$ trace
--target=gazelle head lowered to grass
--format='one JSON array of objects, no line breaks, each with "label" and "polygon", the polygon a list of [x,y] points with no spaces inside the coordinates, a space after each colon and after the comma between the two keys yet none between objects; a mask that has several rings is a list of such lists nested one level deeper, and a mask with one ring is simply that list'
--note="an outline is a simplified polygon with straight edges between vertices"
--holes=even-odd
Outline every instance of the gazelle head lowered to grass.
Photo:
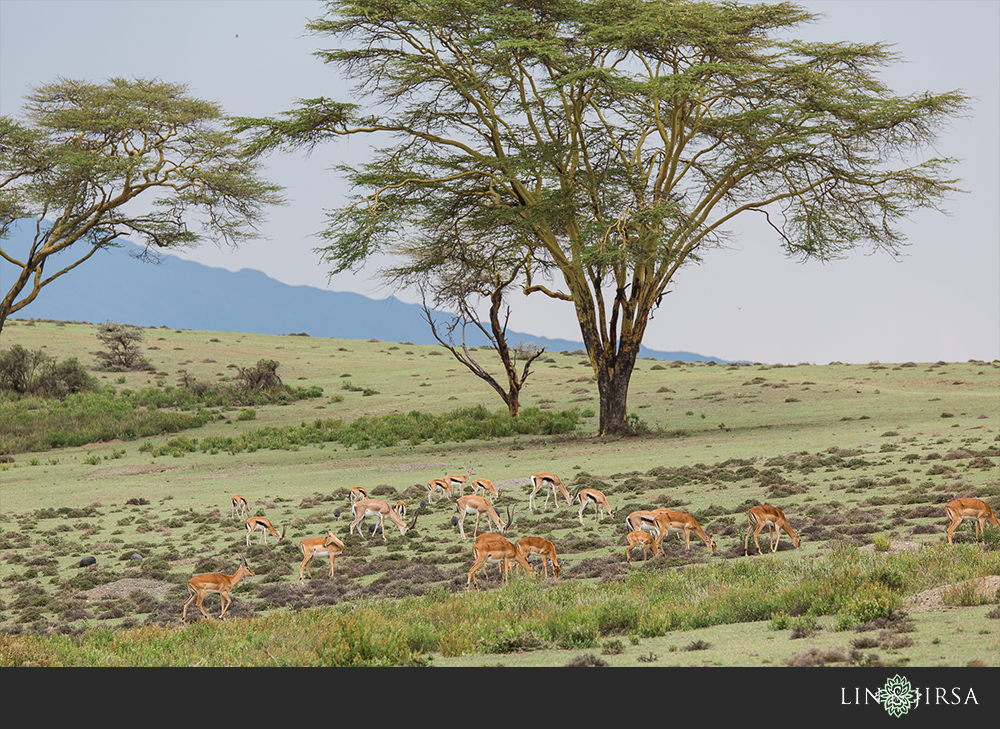
[{"label": "gazelle head lowered to grass", "polygon": [[280,535],[276,529],[270,521],[263,517],[250,517],[244,522],[247,530],[246,543],[249,548],[250,544],[250,538],[253,532],[259,530],[261,531],[261,538],[258,542],[266,544],[266,537],[269,532],[279,541],[284,537],[287,524],[283,525]]}]

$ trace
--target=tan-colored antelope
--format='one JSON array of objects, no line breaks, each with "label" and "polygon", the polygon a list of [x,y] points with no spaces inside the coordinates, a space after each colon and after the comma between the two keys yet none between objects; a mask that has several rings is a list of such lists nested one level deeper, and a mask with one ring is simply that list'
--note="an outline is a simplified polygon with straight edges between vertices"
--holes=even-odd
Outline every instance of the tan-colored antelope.
[{"label": "tan-colored antelope", "polygon": [[452,495],[451,486],[448,482],[443,479],[432,479],[427,483],[428,497],[428,502],[433,504],[433,498],[436,493],[440,492],[447,495],[449,501]]},{"label": "tan-colored antelope", "polygon": [[245,514],[248,513],[248,502],[245,496],[238,494],[232,495],[232,507],[231,514],[232,518],[245,518]]},{"label": "tan-colored antelope", "polygon": [[466,474],[462,475],[447,475],[443,478],[449,485],[453,489],[457,487],[458,489],[459,496],[463,496],[465,484],[471,476],[473,472],[472,468],[467,468]]},{"label": "tan-colored antelope", "polygon": [[493,522],[501,534],[505,534],[512,521],[509,506],[507,511],[508,521],[504,523],[488,498],[472,495],[459,497],[456,505],[459,515],[459,522],[460,532],[463,539],[467,539],[464,529],[464,521],[467,515],[475,513],[477,518],[474,533],[475,538],[478,534],[478,528],[481,517],[485,514],[488,520]]},{"label": "tan-colored antelope", "polygon": [[553,577],[559,578],[563,564],[557,557],[556,550],[552,542],[541,537],[533,536],[525,536],[518,540],[515,545],[523,553],[526,558],[533,554],[540,554],[542,558],[543,573],[546,579],[548,578],[548,562],[551,561],[553,566]]},{"label": "tan-colored antelope", "polygon": [[372,499],[356,501],[352,506],[354,519],[350,527],[349,534],[353,534],[353,529],[358,525],[360,537],[361,533],[360,525],[367,516],[376,516],[379,520],[379,525],[384,541],[387,541],[384,525],[385,520],[388,519],[400,529],[401,535],[405,535],[407,531],[415,526],[417,516],[408,526],[403,520],[385,501]]},{"label": "tan-colored antelope", "polygon": [[356,486],[349,489],[349,496],[350,504],[352,505],[359,500],[364,500],[369,498],[367,490],[364,487]]},{"label": "tan-colored antelope", "polygon": [[978,543],[981,533],[985,543],[985,524],[989,523],[1000,528],[1000,521],[989,505],[984,501],[973,498],[959,498],[948,503],[945,507],[946,514],[951,521],[947,529],[947,542],[953,545],[952,536],[956,528],[966,519],[974,520],[975,539]]},{"label": "tan-colored antelope", "polygon": [[[780,538],[780,530],[784,529],[793,541],[795,548],[800,548],[800,538],[790,524],[781,509],[767,504],[755,506],[748,511],[748,525],[745,540],[745,555],[748,555],[748,544],[751,533],[758,550],[758,555],[762,553],[757,536],[765,527],[769,527],[769,535],[772,539],[770,546],[771,552],[775,552]],[[773,537],[770,531],[773,530]]]},{"label": "tan-colored antelope", "polygon": [[555,474],[545,472],[541,472],[533,475],[530,480],[531,481],[532,489],[529,499],[529,506],[532,512],[534,511],[534,499],[535,495],[543,486],[547,488],[546,497],[543,508],[547,508],[547,503],[550,496],[554,496],[555,505],[558,506],[558,492],[561,492],[565,498],[568,506],[572,506],[572,498],[559,476]]},{"label": "tan-colored antelope", "polygon": [[303,557],[300,567],[300,584],[304,584],[303,572],[307,573],[311,580],[310,562],[315,558],[328,556],[330,561],[330,578],[334,578],[334,561],[336,556],[342,553],[345,546],[341,540],[328,530],[326,537],[307,538],[301,541],[299,547]]},{"label": "tan-colored antelope", "polygon": [[253,532],[257,530],[261,530],[261,538],[258,542],[266,544],[266,537],[269,532],[279,541],[284,537],[286,525],[283,525],[280,535],[270,521],[263,517],[256,516],[246,519],[245,526],[247,530],[246,541],[247,546],[250,547],[250,539]]},{"label": "tan-colored antelope", "polygon": [[665,508],[658,508],[660,509],[634,511],[626,517],[625,524],[629,531],[635,531],[640,530],[648,532],[655,538],[659,532],[655,523],[655,517],[670,510]]},{"label": "tan-colored antelope", "polygon": [[609,505],[606,496],[599,490],[587,488],[583,488],[578,491],[574,497],[580,499],[580,507],[578,515],[581,526],[583,526],[583,514],[588,505],[593,503],[595,507],[595,519],[599,523],[601,509],[612,518],[617,517],[617,509],[612,510]]},{"label": "tan-colored antelope", "polygon": [[537,576],[521,551],[504,536],[492,533],[486,533],[478,536],[472,549],[474,558],[474,563],[468,574],[467,581],[467,592],[473,584],[479,589],[475,574],[480,567],[484,567],[487,560],[503,562],[503,580],[506,581],[509,569],[508,564],[512,560],[525,569],[529,574]]},{"label": "tan-colored antelope", "polygon": [[[653,520],[655,527],[659,532],[655,539],[656,548],[660,550],[663,539],[673,533],[683,533],[685,538],[685,549],[690,550],[690,535],[692,531],[700,536],[714,555],[718,549],[714,537],[709,537],[694,517],[686,513],[670,510],[662,510],[662,512],[654,515]],[[642,517],[643,521],[647,521],[648,517]]]},{"label": "tan-colored antelope", "polygon": [[219,593],[222,603],[222,610],[218,619],[223,618],[232,600],[228,593],[241,581],[244,576],[255,574],[249,567],[244,557],[240,556],[241,563],[237,571],[232,575],[213,573],[195,575],[186,583],[190,596],[184,604],[182,614],[182,623],[186,624],[186,613],[191,602],[197,600],[196,606],[206,618],[210,617],[203,607],[203,602],[207,593]]},{"label": "tan-colored antelope", "polygon": [[652,547],[652,557],[656,558],[659,548],[659,542],[650,532],[641,530],[633,530],[627,536],[626,558],[630,565],[632,561],[631,554],[634,549],[641,544],[643,548],[644,560],[646,564],[648,550]]},{"label": "tan-colored antelope", "polygon": [[405,502],[399,499],[392,507],[393,511],[395,511],[401,518],[405,519],[406,515],[407,509]]},{"label": "tan-colored antelope", "polygon": [[499,492],[491,480],[484,478],[478,478],[473,481],[471,485],[473,495],[479,495],[480,490],[486,494],[490,494],[491,500],[496,501],[499,499]]}]

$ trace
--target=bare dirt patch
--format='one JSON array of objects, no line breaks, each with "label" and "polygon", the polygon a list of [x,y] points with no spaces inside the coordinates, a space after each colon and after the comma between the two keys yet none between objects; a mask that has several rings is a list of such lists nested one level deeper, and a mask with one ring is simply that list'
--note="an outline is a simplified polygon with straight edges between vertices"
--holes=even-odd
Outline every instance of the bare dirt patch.
[{"label": "bare dirt patch", "polygon": [[174,587],[174,583],[162,581],[138,578],[126,578],[93,588],[82,593],[88,601],[92,601],[113,598],[127,598],[133,591],[138,590],[156,595],[164,594]]},{"label": "bare dirt patch", "polygon": [[960,590],[964,587],[974,588],[977,596],[988,601],[995,601],[997,597],[997,592],[1000,588],[1000,575],[988,575],[984,577],[944,586],[925,591],[911,596],[906,599],[906,606],[908,610],[919,612],[935,610],[953,609],[962,606],[949,605],[945,603],[943,595],[955,590]]}]

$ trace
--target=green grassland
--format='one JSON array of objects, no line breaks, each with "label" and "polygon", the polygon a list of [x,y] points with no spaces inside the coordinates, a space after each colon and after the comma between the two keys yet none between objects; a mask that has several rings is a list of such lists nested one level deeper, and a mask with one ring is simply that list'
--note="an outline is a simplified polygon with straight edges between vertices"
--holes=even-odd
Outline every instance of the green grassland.
[{"label": "green grassland", "polygon": [[[149,328],[144,349],[154,371],[93,374],[117,392],[180,388],[183,380],[222,384],[262,359],[275,359],[284,384],[322,394],[270,405],[201,408],[200,426],[148,437],[122,437],[78,446],[9,453],[0,464],[0,663],[54,665],[559,665],[588,660],[609,665],[1000,665],[997,594],[973,595],[956,584],[1000,575],[1000,530],[988,526],[985,546],[977,545],[967,522],[946,545],[944,503],[959,496],[975,496],[1000,509],[1000,362],[929,363],[721,364],[639,361],[629,392],[630,419],[641,436],[596,438],[598,395],[584,353],[548,352],[535,364],[521,401],[528,414],[572,414],[573,431],[462,439],[410,436],[390,445],[301,438],[315,430],[400,415],[431,419],[479,407],[491,414],[504,408],[494,393],[439,347],[399,343]],[[479,593],[465,591],[472,546],[451,523],[455,502],[444,500],[419,508],[428,480],[468,469],[502,486],[499,508],[514,511],[511,540],[533,533],[552,540],[565,564],[559,581],[516,578],[502,588],[494,567]],[[714,556],[696,536],[689,549],[672,536],[663,555],[643,565],[641,550],[626,564],[624,515],[660,505],[692,513],[719,544]],[[0,343],[92,363],[99,343],[90,324],[10,321]],[[198,572],[233,572],[242,553],[256,573],[237,586],[226,620],[179,625],[187,578]],[[349,535],[348,489],[359,484],[384,501],[405,500],[418,525],[403,537],[393,526],[385,538]],[[597,522],[591,509],[580,526],[575,505],[528,509],[528,477],[540,470],[560,474],[571,492],[584,485],[601,489],[620,515]],[[743,556],[746,510],[758,502],[780,506],[803,539],[796,551],[785,535],[775,554]],[[298,541],[329,529],[347,544],[331,580],[320,564],[300,586]],[[285,540],[247,546],[243,526],[229,514],[233,493],[247,495],[251,511],[287,528]],[[946,605],[933,610],[907,609],[909,597],[946,586]],[[133,579],[159,584],[162,589],[96,596],[95,590]],[[85,554],[97,557],[96,567],[76,567]],[[0,402],[12,418],[13,402]]]}]

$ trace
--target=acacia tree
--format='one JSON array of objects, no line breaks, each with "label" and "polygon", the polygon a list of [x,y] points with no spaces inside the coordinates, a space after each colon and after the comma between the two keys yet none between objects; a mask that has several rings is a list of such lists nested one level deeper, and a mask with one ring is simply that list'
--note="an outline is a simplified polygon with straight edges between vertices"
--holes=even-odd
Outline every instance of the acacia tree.
[{"label": "acacia tree", "polygon": [[[238,137],[225,126],[226,119],[217,104],[189,97],[184,85],[153,80],[113,78],[103,85],[64,79],[37,88],[26,99],[23,123],[6,116],[0,117],[0,261],[15,266],[16,273],[2,282],[8,290],[0,302],[0,332],[7,317],[31,303],[43,288],[126,235],[146,245],[143,254],[156,259],[157,251],[196,244],[205,238],[234,246],[255,235],[265,205],[281,203],[280,188],[258,178],[258,163],[242,156]],[[2,245],[15,224],[33,218],[34,234],[28,251],[22,254]],[[200,220],[200,233],[187,227],[194,217]]]},{"label": "acacia tree", "polygon": [[527,259],[523,291],[572,303],[600,392],[600,433],[625,432],[628,384],[651,315],[678,270],[724,240],[735,217],[751,213],[763,214],[787,255],[830,261],[862,246],[896,255],[906,242],[898,222],[918,208],[938,208],[956,188],[946,174],[951,160],[935,158],[909,165],[907,156],[933,143],[940,127],[966,107],[961,92],[896,96],[877,78],[877,70],[899,59],[884,45],[787,41],[788,31],[817,17],[792,3],[748,5],[680,0],[518,0],[502,4],[465,0],[332,0],[307,29],[340,45],[316,53],[354,82],[352,101],[316,97],[270,119],[239,119],[237,125],[255,134],[254,152],[314,145],[338,136],[383,135],[385,146],[365,164],[342,169],[355,191],[350,203],[330,214],[323,256],[336,272],[361,266],[372,253],[398,245],[437,201],[519,231],[513,239]]}]

